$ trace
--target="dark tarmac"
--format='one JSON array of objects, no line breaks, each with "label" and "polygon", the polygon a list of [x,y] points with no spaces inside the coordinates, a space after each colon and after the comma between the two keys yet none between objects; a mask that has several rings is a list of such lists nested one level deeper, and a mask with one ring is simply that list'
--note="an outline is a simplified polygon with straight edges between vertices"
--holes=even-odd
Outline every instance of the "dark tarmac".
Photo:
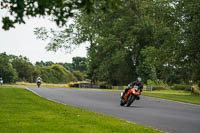
[{"label": "dark tarmac", "polygon": [[120,106],[120,92],[103,91],[99,90],[81,89],[72,89],[52,88],[31,88],[27,88],[40,96],[55,101],[68,105],[81,108],[87,109],[96,112],[120,118],[120,119],[140,124],[161,130],[166,132],[173,133],[200,133],[200,106],[188,104],[166,100],[155,98],[141,96],[141,100],[134,102],[131,107],[124,107]]}]

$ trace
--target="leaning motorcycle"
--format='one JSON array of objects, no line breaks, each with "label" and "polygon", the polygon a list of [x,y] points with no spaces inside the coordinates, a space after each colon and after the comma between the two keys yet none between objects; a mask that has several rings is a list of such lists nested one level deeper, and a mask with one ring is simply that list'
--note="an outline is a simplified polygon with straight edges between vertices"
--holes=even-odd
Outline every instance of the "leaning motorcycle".
[{"label": "leaning motorcycle", "polygon": [[41,84],[41,80],[38,80],[37,83],[38,88],[40,88]]},{"label": "leaning motorcycle", "polygon": [[140,99],[139,98],[140,93],[141,95],[140,90],[138,86],[134,86],[133,88],[129,89],[129,90],[123,97],[123,92],[121,92],[121,96],[120,105],[122,106],[126,105],[128,108],[136,99]]}]

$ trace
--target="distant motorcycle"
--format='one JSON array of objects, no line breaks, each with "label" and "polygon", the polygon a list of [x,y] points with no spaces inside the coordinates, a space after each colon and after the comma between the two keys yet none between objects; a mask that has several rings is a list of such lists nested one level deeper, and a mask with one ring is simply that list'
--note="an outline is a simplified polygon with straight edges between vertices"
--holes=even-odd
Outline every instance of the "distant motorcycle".
[{"label": "distant motorcycle", "polygon": [[40,88],[41,84],[41,80],[38,80],[37,83],[38,88]]},{"label": "distant motorcycle", "polygon": [[123,98],[123,92],[121,92],[121,96],[120,105],[123,106],[126,104],[128,108],[136,99],[139,100],[139,95],[141,94],[140,91],[139,87],[137,86],[135,86],[129,90],[124,96]]}]

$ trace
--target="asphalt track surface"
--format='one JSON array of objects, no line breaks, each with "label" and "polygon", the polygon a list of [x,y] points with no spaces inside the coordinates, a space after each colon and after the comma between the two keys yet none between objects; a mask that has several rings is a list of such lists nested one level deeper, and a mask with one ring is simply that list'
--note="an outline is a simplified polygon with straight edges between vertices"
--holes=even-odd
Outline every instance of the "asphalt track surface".
[{"label": "asphalt track surface", "polygon": [[69,89],[55,88],[51,89],[47,88],[28,88],[39,95],[48,99],[72,106],[86,109],[112,116],[117,117],[123,120],[129,121],[147,126],[171,133],[200,133],[200,106],[188,104],[181,103],[172,101],[155,98],[146,97],[142,96],[141,99],[134,102],[131,107],[122,107],[119,105],[120,99],[120,92],[115,92],[95,90],[85,89]]}]

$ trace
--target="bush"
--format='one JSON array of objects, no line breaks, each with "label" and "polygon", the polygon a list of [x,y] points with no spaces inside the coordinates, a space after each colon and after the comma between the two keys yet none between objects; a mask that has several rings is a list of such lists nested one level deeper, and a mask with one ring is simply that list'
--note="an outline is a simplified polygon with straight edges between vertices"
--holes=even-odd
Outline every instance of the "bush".
[{"label": "bush", "polygon": [[77,78],[70,72],[63,67],[63,66],[57,64],[55,65],[44,67],[41,68],[41,78],[42,78],[44,82],[49,83],[68,83],[72,81],[77,81]]},{"label": "bush", "polygon": [[166,86],[164,87],[169,86],[167,84],[162,81],[164,80],[159,80],[159,79],[155,81],[149,80],[147,80],[147,85],[156,86],[164,86],[162,87]]},{"label": "bush", "polygon": [[172,86],[171,89],[176,90],[182,90],[187,91],[191,91],[191,86],[190,85],[176,84]]},{"label": "bush", "polygon": [[192,86],[193,88],[193,94],[198,95],[200,95],[200,90],[198,86]]},{"label": "bush", "polygon": [[73,75],[79,80],[77,81],[83,81],[84,79],[84,74],[79,71],[72,71]]},{"label": "bush", "polygon": [[165,90],[167,88],[164,86],[152,86],[152,90]]},{"label": "bush", "polygon": [[154,81],[150,80],[149,81],[148,79],[147,84],[152,86],[152,90],[164,90],[168,88],[168,85],[166,84],[161,80]]}]

